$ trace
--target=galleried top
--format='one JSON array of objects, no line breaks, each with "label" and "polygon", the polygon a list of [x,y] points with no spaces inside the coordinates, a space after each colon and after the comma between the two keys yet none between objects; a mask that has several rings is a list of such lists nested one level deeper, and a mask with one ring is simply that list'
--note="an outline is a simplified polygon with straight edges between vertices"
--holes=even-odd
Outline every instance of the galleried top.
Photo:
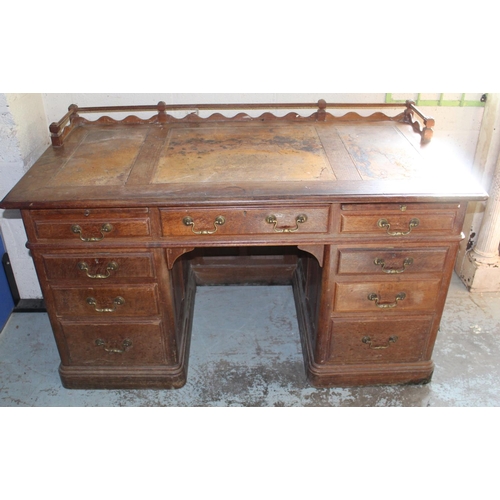
[{"label": "galleried top", "polygon": [[[385,103],[346,103],[328,104],[322,99],[316,104],[307,103],[241,104],[209,104],[187,105],[168,105],[164,102],[160,102],[155,106],[118,106],[96,107],[79,107],[74,104],[70,105],[66,114],[57,122],[51,123],[50,128],[52,143],[54,147],[62,146],[65,137],[76,126],[92,124],[92,122],[79,115],[89,113],[121,113],[157,112],[157,114],[146,119],[131,115],[120,121],[104,115],[93,123],[99,124],[160,124],[176,122],[225,121],[246,121],[250,120],[269,121],[281,120],[306,121],[381,121],[388,120],[411,124],[414,130],[421,135],[423,143],[430,141],[433,133],[434,119],[426,116],[416,107],[414,101],[409,100],[404,103],[389,104]],[[279,118],[270,112],[266,112],[259,117],[253,118],[246,113],[240,113],[233,117],[229,118],[220,113],[216,113],[204,119],[198,116],[198,111],[215,110],[223,111],[252,110],[296,110],[316,108],[318,110],[309,116],[302,116],[295,111]],[[389,116],[381,112],[377,112],[368,117],[364,117],[352,111],[342,116],[337,117],[326,111],[327,107],[338,109],[390,109],[405,108],[395,116]],[[184,111],[189,113],[183,118],[175,118],[167,112]]]},{"label": "galleried top", "polygon": [[[405,104],[343,104],[329,105],[322,99],[316,104],[282,104],[168,105],[162,102],[155,106],[79,108],[74,104],[60,121],[50,125],[53,143],[17,185],[0,204],[1,208],[28,208],[144,206],[229,203],[258,203],[271,199],[287,204],[300,199],[309,202],[360,200],[377,201],[412,196],[416,201],[439,197],[444,200],[485,199],[485,192],[468,176],[459,175],[452,161],[430,162],[428,152],[434,120],[423,115],[410,100]],[[147,113],[155,110],[154,116],[145,119],[131,114],[118,121],[106,115],[92,121],[80,115],[91,113]],[[391,117],[378,109],[402,107],[402,111]],[[335,116],[327,111],[327,107],[347,110],[343,116]],[[205,118],[200,117],[198,111],[219,110]],[[356,112],[357,107],[368,109],[367,117]],[[174,117],[173,112],[189,112],[183,117]],[[315,108],[312,114],[302,114],[301,110]],[[222,115],[232,111],[237,113],[231,117]]]}]

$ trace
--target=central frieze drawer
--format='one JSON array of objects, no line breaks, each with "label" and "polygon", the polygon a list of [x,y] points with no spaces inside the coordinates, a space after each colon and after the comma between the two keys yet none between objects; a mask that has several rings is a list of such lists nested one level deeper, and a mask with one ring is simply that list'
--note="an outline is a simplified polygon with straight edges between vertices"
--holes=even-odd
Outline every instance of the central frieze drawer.
[{"label": "central frieze drawer", "polygon": [[343,248],[339,250],[339,255],[338,274],[382,274],[393,275],[406,274],[433,273],[442,272],[446,261],[446,257],[448,253],[448,248],[427,249],[417,249],[413,248],[403,249],[353,249]]},{"label": "central frieze drawer", "polygon": [[93,253],[73,255],[45,254],[42,258],[47,279],[52,281],[63,280],[73,280],[85,282],[105,282],[126,278],[153,278],[155,274],[152,253],[105,253],[93,252]]},{"label": "central frieze drawer", "polygon": [[52,292],[54,299],[57,315],[89,318],[102,317],[110,318],[128,316],[140,317],[151,316],[159,314],[157,284],[148,285],[129,285],[125,287],[113,286],[97,287],[52,287]]},{"label": "central frieze drawer", "polygon": [[265,208],[218,208],[173,210],[167,209],[160,209],[162,232],[163,236],[192,236],[193,234],[205,236],[216,235],[282,234],[296,234],[327,233],[329,229],[329,207],[309,207],[299,206],[292,208],[273,207]]},{"label": "central frieze drawer", "polygon": [[334,312],[381,312],[412,311],[427,310],[431,311],[435,309],[441,283],[440,279],[435,280],[386,282],[362,282],[336,283],[335,289]]},{"label": "central frieze drawer", "polygon": [[148,209],[96,209],[82,210],[72,209],[70,210],[35,210],[31,212],[36,236],[40,240],[47,240],[56,239],[90,243],[135,237],[145,237],[151,235],[151,229]]},{"label": "central frieze drawer", "polygon": [[118,323],[111,323],[103,322],[87,324],[76,322],[60,322],[65,339],[69,357],[69,364],[82,365],[109,366],[123,366],[161,364],[165,362],[165,358],[160,321],[150,321],[152,322]]}]

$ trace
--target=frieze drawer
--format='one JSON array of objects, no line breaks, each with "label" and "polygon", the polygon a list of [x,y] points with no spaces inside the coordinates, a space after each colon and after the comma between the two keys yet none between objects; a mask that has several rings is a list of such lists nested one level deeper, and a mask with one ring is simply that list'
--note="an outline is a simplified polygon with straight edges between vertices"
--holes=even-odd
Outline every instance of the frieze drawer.
[{"label": "frieze drawer", "polygon": [[129,239],[135,237],[151,237],[151,229],[148,209],[94,209],[92,210],[35,210],[30,212],[33,221],[36,238],[40,240],[67,240],[75,242],[95,243],[117,239]]},{"label": "frieze drawer", "polygon": [[286,208],[271,206],[267,208],[218,208],[174,210],[160,209],[162,232],[163,236],[227,236],[257,234],[296,234],[327,233],[329,228],[329,207],[320,207],[300,206],[292,208]]},{"label": "frieze drawer", "polygon": [[416,235],[447,236],[461,232],[461,228],[457,218],[459,206],[447,204],[443,205],[419,204],[410,205],[392,204],[355,204],[341,206],[340,233],[345,234],[359,235],[368,234],[395,238],[402,237],[412,237]]}]

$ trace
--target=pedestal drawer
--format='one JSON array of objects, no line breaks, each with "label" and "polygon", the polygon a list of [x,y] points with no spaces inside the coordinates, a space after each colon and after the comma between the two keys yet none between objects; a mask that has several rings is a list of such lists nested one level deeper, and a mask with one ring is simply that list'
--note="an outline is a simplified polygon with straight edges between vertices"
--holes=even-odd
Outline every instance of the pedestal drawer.
[{"label": "pedestal drawer", "polygon": [[60,322],[66,344],[70,364],[79,365],[114,366],[164,364],[165,356],[161,331],[161,324],[158,320],[153,322],[119,323],[100,322],[96,323]]},{"label": "pedestal drawer", "polygon": [[377,249],[359,249],[341,248],[339,251],[339,257],[338,274],[387,274],[391,275],[404,274],[433,273],[438,273],[443,271],[448,251],[448,247],[443,248],[427,249],[410,248],[406,249],[389,249],[385,248]]},{"label": "pedestal drawer", "polygon": [[435,309],[440,287],[441,279],[421,281],[375,282],[356,282],[336,283],[335,289],[334,312],[371,312],[375,313],[405,311],[431,311]]},{"label": "pedestal drawer", "polygon": [[151,253],[103,253],[94,252],[82,254],[65,255],[57,254],[44,254],[42,258],[47,279],[51,281],[64,280],[74,280],[88,283],[92,281],[100,282],[126,278],[151,278],[155,276],[153,257]]},{"label": "pedestal drawer", "polygon": [[157,284],[148,285],[129,285],[122,287],[61,287],[55,286],[51,288],[55,304],[57,316],[68,316],[89,318],[102,317],[122,317],[127,316],[142,317],[159,315]]},{"label": "pedestal drawer", "polygon": [[343,319],[333,319],[331,323],[331,335],[329,363],[344,364],[371,363],[394,363],[417,362],[423,360],[432,326],[432,317],[424,318],[419,317],[408,319],[394,319],[387,321]]}]

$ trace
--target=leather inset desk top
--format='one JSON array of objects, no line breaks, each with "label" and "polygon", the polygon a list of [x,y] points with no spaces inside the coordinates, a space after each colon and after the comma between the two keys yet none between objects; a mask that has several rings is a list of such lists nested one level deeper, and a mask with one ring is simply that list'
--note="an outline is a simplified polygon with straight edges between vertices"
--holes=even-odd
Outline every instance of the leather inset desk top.
[{"label": "leather inset desk top", "polygon": [[[6,208],[21,208],[28,199],[31,207],[64,201],[66,207],[84,198],[88,207],[105,199],[108,206],[113,206],[115,200],[133,199],[136,204],[149,203],[152,198],[194,202],[212,200],[256,199],[271,196],[290,200],[303,195],[313,198],[357,196],[411,195],[419,199],[431,195],[464,199],[485,197],[480,186],[475,188],[456,173],[456,166],[450,162],[440,163],[438,169],[422,157],[422,148],[432,148],[431,144],[423,146],[408,125],[388,122],[368,123],[307,123],[282,121],[269,124],[250,122],[218,122],[124,125],[114,126],[95,124],[75,127],[61,148],[49,148],[25,177],[4,201]],[[438,171],[447,182],[430,184]]]},{"label": "leather inset desk top", "polygon": [[298,127],[274,126],[256,128],[252,126],[224,127],[210,126],[202,128],[175,128],[169,130],[166,143],[160,154],[158,165],[152,180],[154,184],[177,182],[219,182],[224,179],[230,182],[245,180],[250,181],[273,181],[285,179],[292,181],[334,180],[335,176],[314,126],[310,125],[303,125]]}]

